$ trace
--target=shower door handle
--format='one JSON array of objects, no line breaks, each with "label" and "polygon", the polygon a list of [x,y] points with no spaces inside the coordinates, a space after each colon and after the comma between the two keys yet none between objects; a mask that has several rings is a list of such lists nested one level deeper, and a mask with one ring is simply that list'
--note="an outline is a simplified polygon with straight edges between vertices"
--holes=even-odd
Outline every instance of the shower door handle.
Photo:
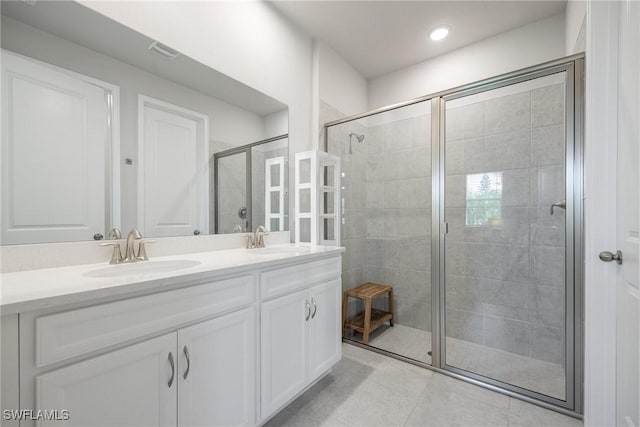
[{"label": "shower door handle", "polygon": [[553,215],[554,213],[554,207],[557,207],[563,209],[563,210],[566,209],[566,200],[561,200],[563,201],[557,202],[552,204],[550,208],[550,215]]}]

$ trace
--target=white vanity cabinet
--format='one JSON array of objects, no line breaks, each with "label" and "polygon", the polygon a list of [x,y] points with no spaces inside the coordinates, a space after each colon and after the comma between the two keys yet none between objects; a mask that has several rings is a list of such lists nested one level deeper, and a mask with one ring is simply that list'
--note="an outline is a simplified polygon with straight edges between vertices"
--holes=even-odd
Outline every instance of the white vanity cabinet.
[{"label": "white vanity cabinet", "polygon": [[255,329],[256,316],[254,309],[250,308],[196,325],[178,331],[178,350],[179,358],[177,379],[178,383],[178,427],[196,426],[250,426],[255,424],[256,376],[256,353],[257,347]]},{"label": "white vanity cabinet", "polygon": [[309,330],[308,320],[309,306],[309,290],[303,290],[262,304],[261,317],[261,412],[263,418],[267,418],[300,392],[308,384],[309,346],[308,340]]},{"label": "white vanity cabinet", "polygon": [[341,301],[340,258],[333,258],[290,268],[264,273],[261,278],[262,296],[280,295],[261,303],[261,419],[267,419],[330,369],[341,357],[340,305]]},{"label": "white vanity cabinet", "polygon": [[[176,420],[177,373],[175,369],[176,345],[176,333],[171,333],[50,372],[36,377],[36,409],[64,409],[69,411],[69,421],[41,421],[38,425],[92,426],[175,426]],[[172,370],[169,354],[174,361]]]},{"label": "white vanity cabinet", "polygon": [[28,420],[19,425],[94,426],[251,426],[256,425],[257,351],[257,272],[216,279],[205,279],[180,289],[62,311],[28,313],[21,317],[21,400],[25,409],[32,408],[39,410],[64,409],[69,410],[69,420],[33,423]]},{"label": "white vanity cabinet", "polygon": [[[22,410],[25,418],[18,423],[4,420],[2,425],[39,426],[253,426],[262,424],[332,368],[341,358],[340,310],[341,304],[341,267],[340,248],[322,249],[319,255],[261,263],[251,268],[231,268],[221,273],[205,272],[190,276],[177,276],[166,282],[147,282],[154,286],[169,284],[169,289],[136,293],[60,305],[53,304],[3,315],[2,334],[2,409]],[[65,416],[67,410],[69,419],[57,420],[29,419],[40,411],[57,411],[58,418]]]},{"label": "white vanity cabinet", "polygon": [[337,279],[315,286],[311,289],[312,317],[309,323],[310,330],[309,337],[309,363],[310,380],[313,381],[332,367],[341,357],[341,314],[340,310],[342,289],[341,280]]},{"label": "white vanity cabinet", "polygon": [[[70,418],[65,425],[74,426],[175,426],[178,420],[178,426],[250,426],[254,424],[255,376],[255,316],[253,307],[241,311],[200,323],[180,330],[47,373],[36,377],[36,408],[64,408],[69,410]],[[59,425],[59,421],[52,421],[50,425]]]}]

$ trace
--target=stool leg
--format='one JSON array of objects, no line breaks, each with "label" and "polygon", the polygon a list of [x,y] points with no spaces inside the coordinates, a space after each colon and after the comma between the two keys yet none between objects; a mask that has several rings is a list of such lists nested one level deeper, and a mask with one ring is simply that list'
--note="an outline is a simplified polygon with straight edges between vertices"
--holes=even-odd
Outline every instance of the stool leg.
[{"label": "stool leg", "polygon": [[343,295],[342,306],[342,331],[341,333],[344,337],[344,333],[346,322],[348,304],[348,297],[346,293],[346,291]]},{"label": "stool leg", "polygon": [[393,301],[393,290],[390,290],[389,293],[388,304],[389,302],[389,312],[391,313],[390,326],[392,327],[394,326]]},{"label": "stool leg", "polygon": [[363,339],[363,344],[368,344],[371,324],[371,312],[372,298],[365,298],[365,311]]}]

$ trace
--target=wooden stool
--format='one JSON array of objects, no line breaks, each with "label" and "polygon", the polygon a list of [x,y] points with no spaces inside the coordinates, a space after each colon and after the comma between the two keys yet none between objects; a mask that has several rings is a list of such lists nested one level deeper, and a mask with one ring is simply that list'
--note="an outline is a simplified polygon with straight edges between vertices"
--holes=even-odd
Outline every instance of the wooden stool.
[{"label": "wooden stool", "polygon": [[[345,291],[343,298],[342,317],[343,333],[346,326],[363,334],[363,343],[368,344],[370,334],[387,321],[393,326],[393,286],[372,283],[368,282],[358,286],[353,289]],[[347,314],[348,300],[349,297],[357,298],[364,301],[365,310],[350,319],[346,319]],[[388,294],[389,311],[384,311],[372,308],[372,299]]]}]

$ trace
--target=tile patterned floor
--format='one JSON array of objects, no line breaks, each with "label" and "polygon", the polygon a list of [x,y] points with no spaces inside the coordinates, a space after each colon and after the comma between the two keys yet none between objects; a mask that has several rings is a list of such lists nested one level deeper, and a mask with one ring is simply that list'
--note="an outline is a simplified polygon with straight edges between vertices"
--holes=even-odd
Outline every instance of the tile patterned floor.
[{"label": "tile patterned floor", "polygon": [[285,426],[305,427],[309,426],[342,427],[411,426],[430,427],[462,426],[549,427],[582,427],[582,421],[566,416],[418,367],[347,344],[343,344],[343,359],[332,372],[274,417],[266,426],[270,427]]},{"label": "tile patterned floor", "polygon": [[[563,366],[557,364],[539,360],[466,341],[447,337],[447,363],[452,366],[551,396],[561,399],[565,399],[565,374]],[[430,364],[432,359],[428,354],[431,342],[431,332],[396,324],[394,327],[384,326],[373,333],[369,343],[373,347],[382,349],[416,360]],[[353,334],[351,338],[360,341],[362,334]]]}]

